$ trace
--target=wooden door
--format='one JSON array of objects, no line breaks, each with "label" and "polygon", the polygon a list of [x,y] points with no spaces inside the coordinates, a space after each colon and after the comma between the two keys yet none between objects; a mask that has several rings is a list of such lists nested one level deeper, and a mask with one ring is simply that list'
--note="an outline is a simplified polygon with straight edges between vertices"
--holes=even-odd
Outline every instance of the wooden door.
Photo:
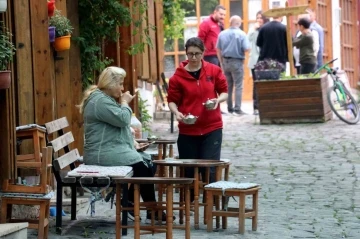
[{"label": "wooden door", "polygon": [[[219,2],[224,5],[227,10],[225,21],[225,28],[229,28],[229,20],[231,16],[235,15],[239,15],[243,20],[241,28],[247,35],[248,32],[256,21],[256,13],[261,10],[266,10],[268,7],[268,2],[260,0],[225,0]],[[252,100],[253,86],[253,82],[250,69],[247,67],[248,63],[249,53],[247,53],[244,64],[243,92],[242,99],[245,100]]]},{"label": "wooden door", "polygon": [[356,21],[357,23],[357,16],[356,14],[357,6],[356,0],[340,0],[340,6],[342,10],[341,14],[342,18],[340,30],[341,32],[341,54],[342,68],[346,73],[348,77],[351,87],[357,87],[358,77],[358,52],[357,48],[358,36]]},{"label": "wooden door", "polygon": [[317,7],[316,12],[317,18],[317,22],[323,27],[324,31],[324,48],[323,59],[324,63],[333,59],[332,49],[333,45],[332,38],[332,9],[331,0],[317,0]]}]

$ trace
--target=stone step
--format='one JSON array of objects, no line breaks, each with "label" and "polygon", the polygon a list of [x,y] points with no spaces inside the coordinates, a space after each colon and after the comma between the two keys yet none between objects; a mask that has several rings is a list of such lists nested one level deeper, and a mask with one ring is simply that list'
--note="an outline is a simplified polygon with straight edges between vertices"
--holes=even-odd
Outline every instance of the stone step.
[{"label": "stone step", "polygon": [[3,239],[26,239],[27,237],[27,229],[29,225],[26,221],[25,223],[10,223],[0,224],[0,238]]}]

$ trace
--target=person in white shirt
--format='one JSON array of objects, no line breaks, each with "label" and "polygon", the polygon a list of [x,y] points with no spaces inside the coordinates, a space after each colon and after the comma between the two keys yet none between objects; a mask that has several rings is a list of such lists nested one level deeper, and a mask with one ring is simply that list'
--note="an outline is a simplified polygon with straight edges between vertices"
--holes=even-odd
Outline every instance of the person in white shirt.
[{"label": "person in white shirt", "polygon": [[[312,29],[311,32],[312,33],[314,42],[313,47],[315,56],[317,57],[320,46],[319,43],[319,35],[317,31]],[[297,71],[297,74],[300,74],[300,61],[299,63],[300,52],[299,48],[293,47],[293,50],[294,64]],[[310,20],[310,14],[302,14],[298,16],[298,20],[302,18],[305,18]],[[294,37],[296,38],[300,36],[302,34],[301,31],[297,31]]]}]

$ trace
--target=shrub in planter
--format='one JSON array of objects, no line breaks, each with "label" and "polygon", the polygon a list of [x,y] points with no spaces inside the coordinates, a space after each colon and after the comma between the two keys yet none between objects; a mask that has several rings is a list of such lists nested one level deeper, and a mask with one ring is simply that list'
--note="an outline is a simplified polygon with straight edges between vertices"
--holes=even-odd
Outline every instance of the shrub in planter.
[{"label": "shrub in planter", "polygon": [[256,78],[257,80],[270,79],[272,80],[281,78],[280,77],[280,73],[285,69],[285,66],[281,63],[275,60],[269,59],[265,59],[263,60],[258,62],[255,66],[255,70]]}]

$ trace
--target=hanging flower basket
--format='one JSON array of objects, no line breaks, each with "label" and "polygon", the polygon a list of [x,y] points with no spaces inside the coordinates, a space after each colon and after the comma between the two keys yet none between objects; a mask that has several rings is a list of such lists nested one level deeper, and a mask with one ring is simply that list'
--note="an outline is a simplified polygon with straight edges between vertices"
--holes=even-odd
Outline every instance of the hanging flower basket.
[{"label": "hanging flower basket", "polygon": [[8,89],[10,87],[11,83],[11,71],[0,71],[0,89]]},{"label": "hanging flower basket", "polygon": [[55,27],[54,26],[50,26],[48,29],[49,33],[49,40],[50,42],[54,42],[55,40]]},{"label": "hanging flower basket", "polygon": [[60,51],[69,50],[70,48],[70,38],[71,36],[69,35],[67,36],[66,36],[55,38],[54,46],[55,50],[59,52]]},{"label": "hanging flower basket", "polygon": [[0,12],[6,12],[7,8],[7,0],[0,0]]}]

